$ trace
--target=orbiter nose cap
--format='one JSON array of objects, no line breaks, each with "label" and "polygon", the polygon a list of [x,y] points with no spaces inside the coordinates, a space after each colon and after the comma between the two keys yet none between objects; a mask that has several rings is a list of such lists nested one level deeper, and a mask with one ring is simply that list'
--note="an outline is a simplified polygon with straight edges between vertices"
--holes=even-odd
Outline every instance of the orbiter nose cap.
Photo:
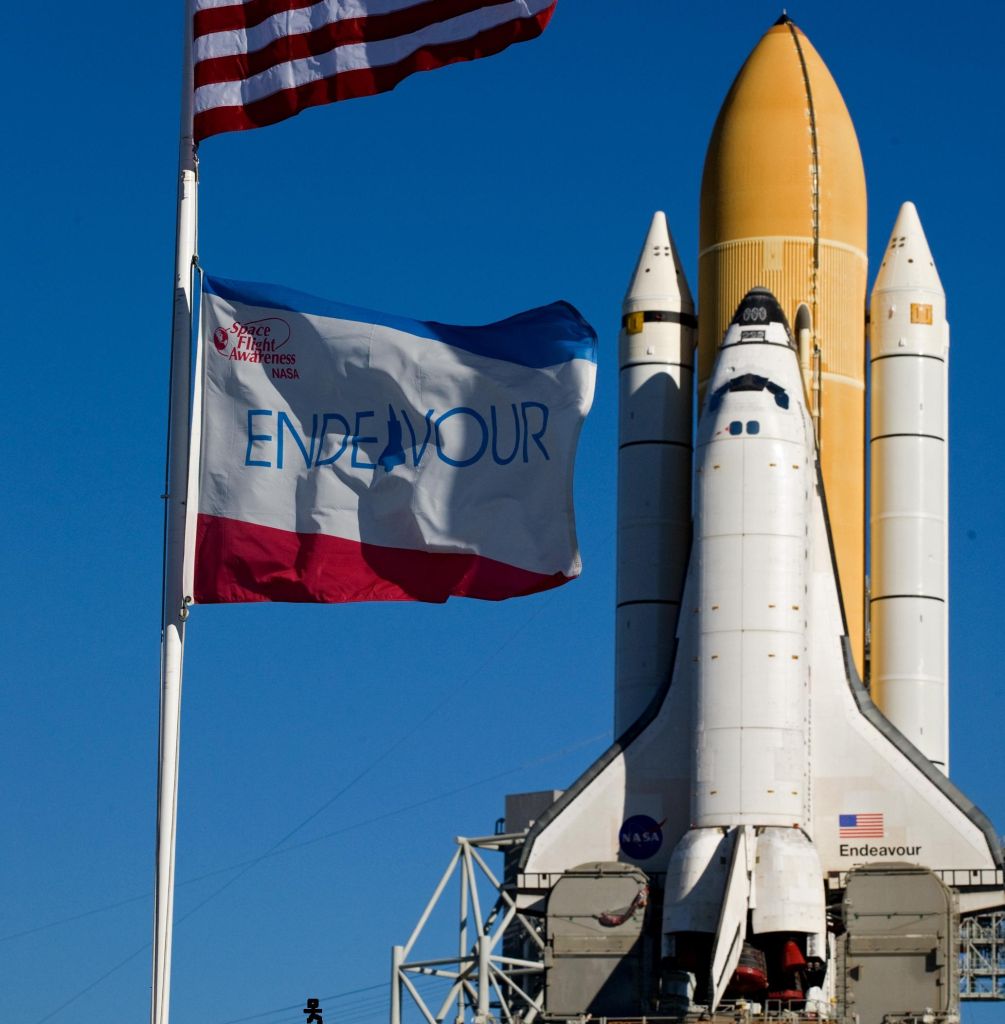
[{"label": "orbiter nose cap", "polygon": [[675,245],[669,231],[664,211],[655,211],[632,278],[624,298],[622,310],[624,314],[641,311],[662,310],[694,314],[694,302]]},{"label": "orbiter nose cap", "polygon": [[780,305],[771,291],[763,287],[755,287],[748,292],[741,301],[731,321],[731,325],[739,325],[743,326],[760,325],[764,326],[770,323],[780,323],[791,338],[791,331],[786,317]]},{"label": "orbiter nose cap", "polygon": [[915,205],[911,202],[904,202],[900,209],[874,285],[873,292],[908,289],[920,289],[945,294]]}]

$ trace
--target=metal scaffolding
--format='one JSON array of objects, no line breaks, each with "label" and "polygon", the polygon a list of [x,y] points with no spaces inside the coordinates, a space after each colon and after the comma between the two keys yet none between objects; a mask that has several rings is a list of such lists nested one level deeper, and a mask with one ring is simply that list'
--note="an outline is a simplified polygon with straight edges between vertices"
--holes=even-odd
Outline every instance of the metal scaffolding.
[{"label": "metal scaffolding", "polygon": [[[533,1023],[542,1008],[543,990],[539,983],[544,971],[544,942],[537,927],[523,915],[486,863],[478,850],[503,851],[525,839],[524,833],[477,838],[456,838],[458,847],[407,943],[392,948],[391,1024],[402,1024],[404,995],[409,995],[427,1024],[463,1023],[484,1024],[493,1021]],[[458,953],[454,956],[409,960],[418,941],[450,884],[459,883],[459,917],[451,930],[455,930]],[[540,953],[538,960],[504,955],[503,943],[507,930],[522,932],[523,947]],[[434,987],[421,993],[417,984],[422,979],[435,982]],[[491,908],[483,916],[482,905]]]},{"label": "metal scaffolding", "polygon": [[961,998],[967,1000],[1005,1000],[1005,910],[997,912],[969,915],[960,919],[960,986]]}]

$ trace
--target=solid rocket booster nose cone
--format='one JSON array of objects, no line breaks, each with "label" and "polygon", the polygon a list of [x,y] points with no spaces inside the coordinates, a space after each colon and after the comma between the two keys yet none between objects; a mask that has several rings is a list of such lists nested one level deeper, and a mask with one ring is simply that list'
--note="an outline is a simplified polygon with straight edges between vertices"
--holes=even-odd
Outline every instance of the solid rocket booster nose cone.
[{"label": "solid rocket booster nose cone", "polygon": [[909,288],[925,290],[945,294],[915,205],[911,202],[905,202],[901,206],[879,269],[872,293]]},{"label": "solid rocket booster nose cone", "polygon": [[623,304],[623,313],[660,309],[693,314],[694,304],[675,244],[669,231],[664,211],[655,211],[633,275],[628,287]]}]

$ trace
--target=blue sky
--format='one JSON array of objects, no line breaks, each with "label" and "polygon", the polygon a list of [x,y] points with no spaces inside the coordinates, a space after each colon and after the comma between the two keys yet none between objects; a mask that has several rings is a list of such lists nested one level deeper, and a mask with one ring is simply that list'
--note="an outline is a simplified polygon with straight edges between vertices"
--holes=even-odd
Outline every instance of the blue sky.
[{"label": "blue sky", "polygon": [[[386,984],[390,944],[404,941],[452,850],[452,836],[491,833],[506,792],[565,786],[610,740],[612,713],[617,330],[621,299],[653,209],[664,208],[695,288],[698,190],[708,132],[734,74],[779,9],[758,3],[564,0],[544,37],[488,60],[411,78],[391,94],[318,109],[270,129],[211,138],[202,149],[201,259],[210,274],[280,283],[350,303],[446,322],[482,323],[561,297],[578,305],[602,338],[596,401],[581,440],[575,490],[584,576],[556,592],[505,604],[203,607],[191,616],[185,675],[173,1019],[216,1024],[292,1006],[257,1021],[302,1020],[303,999]],[[7,110],[5,193],[6,481],[0,519],[6,611],[0,622],[5,681],[0,742],[4,828],[0,834],[0,1020],[28,1024],[142,1019],[147,1010],[153,856],[162,493],[181,22],[177,4],[57,4],[46,18],[24,4],[8,11],[8,75],[19,91]],[[789,9],[829,65],[853,114],[867,171],[873,268],[903,199],[916,202],[948,295],[951,338],[952,759],[954,780],[1004,830],[1001,669],[1005,416],[995,328],[1004,269],[1000,49],[1005,9],[1000,3],[806,3]],[[325,1018],[347,1024],[385,1020],[383,988],[331,1003]],[[965,1007],[964,1022],[989,1022],[996,1011]],[[295,830],[276,856],[252,863]]]}]

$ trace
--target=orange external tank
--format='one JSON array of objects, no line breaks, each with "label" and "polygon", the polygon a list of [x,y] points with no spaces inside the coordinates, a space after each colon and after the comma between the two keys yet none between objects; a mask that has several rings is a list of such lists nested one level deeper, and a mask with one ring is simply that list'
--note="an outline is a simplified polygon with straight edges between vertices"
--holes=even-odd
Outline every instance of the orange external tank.
[{"label": "orange external tank", "polygon": [[794,329],[802,328],[801,348],[808,405],[816,422],[825,491],[848,630],[858,671],[864,673],[865,403],[865,328],[867,204],[863,164],[853,124],[832,76],[806,36],[784,15],[762,38],[740,70],[720,110],[707,151],[701,190],[699,277],[699,388],[702,395],[721,340],[740,299],[754,286],[765,286],[775,294]]}]

